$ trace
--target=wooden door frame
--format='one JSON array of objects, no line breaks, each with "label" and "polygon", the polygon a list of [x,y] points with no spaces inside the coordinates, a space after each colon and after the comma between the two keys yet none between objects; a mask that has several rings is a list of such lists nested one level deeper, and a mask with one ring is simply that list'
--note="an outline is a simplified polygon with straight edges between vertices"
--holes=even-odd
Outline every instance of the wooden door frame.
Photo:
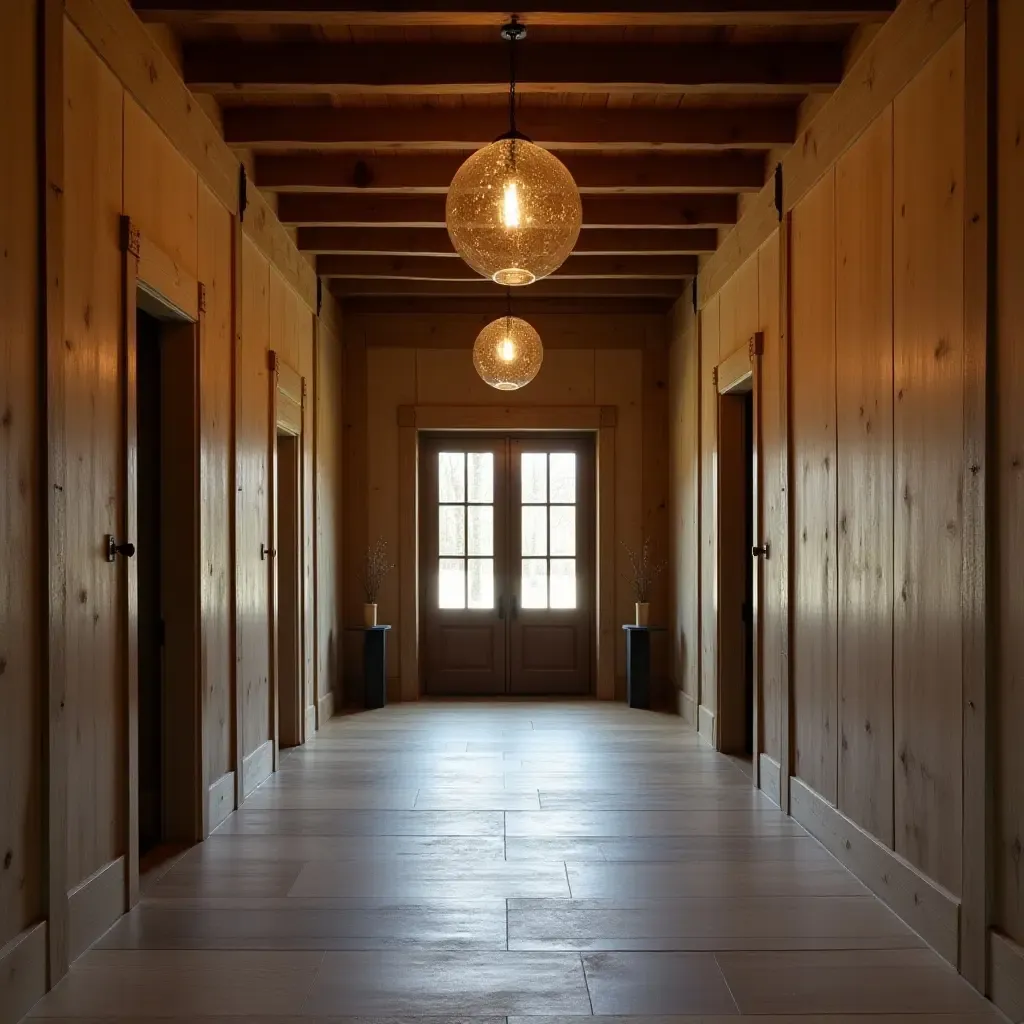
[{"label": "wooden door frame", "polygon": [[[753,467],[752,480],[753,526],[752,532],[755,546],[763,547],[765,543],[761,536],[764,519],[763,508],[761,394],[762,380],[761,358],[763,353],[764,337],[763,332],[757,332],[749,340],[747,346],[739,348],[713,368],[713,380],[718,398],[718,418],[720,423],[725,398],[748,393],[752,395],[752,447]],[[760,758],[763,748],[761,732],[763,723],[762,619],[760,612],[764,602],[764,560],[767,554],[756,559],[757,566],[752,595],[751,620],[751,665],[753,713],[752,766],[754,785],[760,785]],[[721,669],[723,645],[723,620],[719,610],[717,618],[716,713],[719,718],[715,731],[715,745],[720,751],[723,747],[724,717],[737,702],[733,698],[737,695],[726,691],[728,684]],[[722,499],[723,472],[716,474],[716,502],[718,521],[717,572],[720,582],[726,569],[724,562],[723,517],[732,511]]]},{"label": "wooden door frame", "polygon": [[[271,734],[273,757],[272,770],[277,772],[279,765],[280,699],[279,688],[278,655],[279,641],[277,551],[277,516],[278,484],[277,433],[280,428],[297,437],[299,446],[299,561],[300,585],[303,581],[301,533],[305,519],[305,445],[307,441],[304,428],[307,381],[273,349],[268,353],[269,406],[268,459],[269,473],[268,528],[269,542],[264,548],[268,571],[269,691]],[[300,651],[297,692],[300,700],[299,717],[300,743],[305,743],[305,689],[304,624],[306,619],[305,586],[299,585]]]},{"label": "wooden door frame", "polygon": [[[122,255],[122,292],[121,361],[124,469],[124,505],[121,542],[135,542],[138,526],[137,468],[138,464],[136,315],[140,288],[183,326],[181,337],[190,339],[195,381],[191,422],[195,442],[193,500],[191,504],[197,582],[199,578],[200,512],[200,359],[205,327],[205,286],[177,264],[158,246],[149,241],[128,215],[120,218],[120,240]],[[124,625],[126,762],[124,787],[126,835],[125,911],[132,909],[139,899],[138,740],[138,568],[134,557],[122,558],[122,620]],[[205,681],[201,654],[204,644],[200,589],[196,585],[188,618],[191,622],[195,681],[190,722],[191,755],[181,765],[192,777],[184,789],[192,798],[193,841],[204,839],[208,829],[208,803],[205,798],[203,704]]]},{"label": "wooden door frame", "polygon": [[614,700],[618,634],[615,606],[615,456],[618,406],[548,406],[544,408],[513,406],[402,405],[397,410],[399,445],[399,540],[397,561],[400,597],[399,661],[401,701],[418,701],[423,691],[420,658],[420,631],[418,515],[419,432],[452,431],[553,432],[560,431],[591,432],[595,434],[596,470],[596,606],[594,620],[594,693],[598,700]]}]

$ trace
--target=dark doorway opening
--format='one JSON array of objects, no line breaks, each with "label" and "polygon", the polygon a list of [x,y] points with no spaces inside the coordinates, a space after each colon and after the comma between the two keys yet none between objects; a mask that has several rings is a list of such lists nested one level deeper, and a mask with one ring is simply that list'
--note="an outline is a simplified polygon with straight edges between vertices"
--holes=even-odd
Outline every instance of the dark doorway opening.
[{"label": "dark doorway opening", "polygon": [[751,760],[755,751],[756,711],[755,578],[757,564],[751,556],[755,540],[755,465],[756,459],[754,394],[751,388],[751,379],[748,375],[732,390],[719,396],[719,570],[718,593],[719,667],[719,747],[722,752]]},{"label": "dark doorway opening", "polygon": [[163,662],[164,624],[162,606],[161,459],[162,445],[161,321],[139,308],[136,323],[137,357],[138,493],[138,650],[139,672],[138,701],[139,787],[139,853],[143,856],[163,840]]}]

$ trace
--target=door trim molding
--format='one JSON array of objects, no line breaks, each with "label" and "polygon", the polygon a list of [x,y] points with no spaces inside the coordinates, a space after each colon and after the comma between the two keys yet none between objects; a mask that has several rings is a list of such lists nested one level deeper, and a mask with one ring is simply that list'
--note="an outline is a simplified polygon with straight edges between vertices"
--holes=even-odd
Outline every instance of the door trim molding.
[{"label": "door trim molding", "polygon": [[419,700],[423,690],[420,660],[418,502],[419,431],[455,430],[536,431],[578,430],[595,432],[596,471],[596,629],[593,672],[596,700],[615,700],[616,636],[614,597],[615,518],[615,440],[618,410],[616,406],[559,406],[541,407],[404,405],[398,406],[400,490],[398,570],[401,593],[399,643],[401,701]]}]

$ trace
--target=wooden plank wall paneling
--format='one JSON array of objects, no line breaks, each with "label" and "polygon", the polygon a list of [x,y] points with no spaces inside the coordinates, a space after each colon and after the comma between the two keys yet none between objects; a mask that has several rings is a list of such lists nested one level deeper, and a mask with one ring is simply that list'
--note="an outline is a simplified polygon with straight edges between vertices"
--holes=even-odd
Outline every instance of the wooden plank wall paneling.
[{"label": "wooden plank wall paneling", "polygon": [[836,472],[835,258],[834,171],[830,171],[793,211],[791,254],[791,358],[790,362],[793,505],[793,649],[791,653],[795,755],[795,774],[834,805],[837,793],[837,675]]},{"label": "wooden plank wall paneling", "polygon": [[212,785],[226,773],[234,771],[232,691],[234,675],[233,653],[232,562],[234,507],[231,480],[234,422],[232,383],[233,325],[232,217],[206,185],[200,182],[198,200],[198,277],[205,287],[205,312],[203,345],[200,353],[201,507],[201,600],[203,635],[203,709],[206,782]]},{"label": "wooden plank wall paneling", "polygon": [[238,498],[236,553],[237,685],[242,707],[241,756],[253,754],[271,735],[269,704],[268,562],[261,554],[261,545],[269,546],[268,386],[268,353],[270,346],[270,272],[267,260],[248,236],[244,237],[242,255],[242,342],[237,365],[238,417],[236,425],[236,483]]},{"label": "wooden plank wall paneling", "polygon": [[836,435],[837,443],[838,577],[839,809],[891,848],[893,841],[893,670],[892,666],[893,594],[893,420],[892,111],[889,107],[836,165]]},{"label": "wooden plank wall paneling", "polygon": [[343,425],[344,421],[342,343],[334,328],[321,319],[317,340],[316,407],[316,552],[317,563],[316,592],[318,615],[317,623],[316,676],[318,706],[328,694],[337,695],[340,704],[342,643],[341,592],[342,570],[341,497]]},{"label": "wooden plank wall paneling", "polygon": [[963,297],[964,35],[961,29],[894,102],[894,381],[895,393],[894,654],[895,850],[954,894],[961,892],[961,642],[961,494],[963,431]]},{"label": "wooden plank wall paneling", "polygon": [[130,95],[124,97],[124,187],[123,210],[142,232],[145,238],[155,244],[191,277],[198,278],[198,175]]},{"label": "wooden plank wall paneling", "polygon": [[700,634],[700,688],[699,705],[713,714],[716,708],[717,692],[717,624],[715,615],[717,572],[717,512],[716,503],[717,391],[712,372],[720,360],[720,301],[718,295],[701,310],[700,341],[700,541],[700,591],[701,611]]},{"label": "wooden plank wall paneling", "polygon": [[1019,58],[1019,41],[1024,38],[1024,6],[1013,0],[1002,0],[999,7],[998,262],[998,370],[996,478],[998,491],[997,578],[994,587],[999,615],[996,644],[997,688],[994,695],[996,803],[996,832],[994,844],[994,925],[1020,945],[1024,945],[1024,878],[1020,872],[1021,848],[1024,837],[1024,746],[1020,741],[1020,722],[1024,720],[1024,609],[1024,578],[1019,568],[1024,562],[1024,410],[1019,395],[1020,380],[1024,379],[1024,289],[1024,193],[1019,185],[1024,178],[1024,67]]},{"label": "wooden plank wall paneling", "polygon": [[786,588],[789,576],[785,571],[788,549],[787,463],[786,456],[787,441],[784,370],[779,318],[780,234],[776,230],[758,252],[758,292],[759,328],[763,333],[763,354],[761,359],[762,387],[761,392],[763,515],[761,541],[770,544],[770,554],[763,564],[765,601],[759,612],[762,625],[761,677],[762,699],[762,739],[765,753],[782,764],[781,718],[784,691],[788,686],[786,654],[788,625]]},{"label": "wooden plank wall paneling", "polygon": [[[649,328],[642,354],[643,389],[642,398],[642,436],[640,445],[642,457],[643,505],[642,535],[650,538],[655,557],[666,569],[655,578],[650,600],[660,612],[659,625],[667,624],[670,600],[669,555],[669,446],[665,443],[668,437],[668,367],[667,324],[663,318],[654,330]],[[657,632],[652,635],[651,668],[656,687],[660,687],[669,680],[668,634]]]},{"label": "wooden plank wall paneling", "polygon": [[42,783],[39,768],[43,722],[38,694],[41,668],[38,653],[40,588],[46,586],[37,571],[36,550],[41,539],[39,466],[36,433],[38,418],[38,280],[36,121],[36,3],[24,3],[12,7],[0,35],[0,94],[19,99],[0,108],[0,194],[0,393],[0,560],[4,581],[0,588],[0,779],[0,848],[9,859],[9,867],[0,873],[0,948],[37,920],[43,908]]},{"label": "wooden plank wall paneling", "polygon": [[[632,349],[610,349],[594,351],[594,403],[599,406],[613,406],[618,409],[615,431],[615,515],[616,561],[615,606],[617,620],[622,623],[635,622],[635,597],[628,579],[629,569],[628,547],[636,550],[642,545],[645,526],[643,518],[644,469],[643,448],[643,353]],[[625,633],[618,629],[616,639],[616,700],[625,698]],[[654,604],[654,622],[667,612],[663,605]],[[563,387],[571,388],[572,376],[565,376]],[[667,438],[659,437],[651,442],[664,446]]]},{"label": "wooden plank wall paneling", "polygon": [[679,711],[688,725],[696,727],[699,692],[699,487],[699,359],[697,319],[692,307],[692,295],[686,295],[674,305],[670,318],[669,399],[670,572],[672,585],[671,614],[671,675],[678,693]]},{"label": "wooden plank wall paneling", "polygon": [[65,33],[65,266],[65,350],[64,369],[68,492],[75,496],[67,520],[67,639],[68,791],[67,886],[68,890],[124,853],[124,789],[121,775],[124,756],[123,667],[120,624],[120,566],[106,562],[102,550],[104,534],[121,535],[123,519],[120,374],[121,262],[118,232],[122,203],[122,148],[123,94],[120,84],[70,25]]}]

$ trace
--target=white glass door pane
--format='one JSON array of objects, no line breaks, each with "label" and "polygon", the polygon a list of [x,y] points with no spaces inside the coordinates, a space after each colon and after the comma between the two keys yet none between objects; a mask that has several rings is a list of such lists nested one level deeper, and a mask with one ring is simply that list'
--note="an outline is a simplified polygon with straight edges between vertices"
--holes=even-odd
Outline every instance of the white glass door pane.
[{"label": "white glass door pane", "polygon": [[576,550],[575,524],[576,512],[575,506],[550,506],[550,555],[555,556],[575,556]]},{"label": "white glass door pane", "polygon": [[576,608],[576,566],[575,559],[552,559],[550,563],[550,608],[571,609]]},{"label": "white glass door pane", "polygon": [[494,454],[489,452],[483,453],[472,452],[467,455],[468,465],[468,501],[472,503],[492,503],[494,491]]},{"label": "white glass door pane", "polygon": [[550,502],[571,504],[576,502],[576,453],[551,453],[550,458]]},{"label": "white glass door pane", "polygon": [[468,563],[468,608],[473,609],[494,609],[494,564],[492,559],[479,559],[469,558]]},{"label": "white glass door pane", "polygon": [[461,505],[455,506],[440,506],[438,511],[439,519],[439,556],[462,556],[466,554],[465,515],[465,507]]},{"label": "white glass door pane", "polygon": [[468,555],[473,556],[493,556],[494,552],[493,527],[493,506],[489,505],[467,506],[468,518]]},{"label": "white glass door pane", "polygon": [[466,605],[465,561],[461,559],[441,558],[439,562],[439,608],[446,609],[464,609]]},{"label": "white glass door pane", "polygon": [[547,559],[527,559],[523,558],[522,563],[521,596],[521,604],[524,609],[542,609],[548,607],[547,592]]},{"label": "white glass door pane", "polygon": [[547,501],[547,455],[543,453],[523,453],[521,457],[521,501],[525,504],[543,503]]},{"label": "white glass door pane", "polygon": [[547,555],[548,551],[547,530],[547,508],[543,506],[523,506],[521,510],[522,520],[522,556],[527,557],[538,557]]},{"label": "white glass door pane", "polygon": [[441,452],[438,457],[439,461],[438,470],[438,501],[443,502],[464,502],[466,493],[465,480],[465,452]]}]

